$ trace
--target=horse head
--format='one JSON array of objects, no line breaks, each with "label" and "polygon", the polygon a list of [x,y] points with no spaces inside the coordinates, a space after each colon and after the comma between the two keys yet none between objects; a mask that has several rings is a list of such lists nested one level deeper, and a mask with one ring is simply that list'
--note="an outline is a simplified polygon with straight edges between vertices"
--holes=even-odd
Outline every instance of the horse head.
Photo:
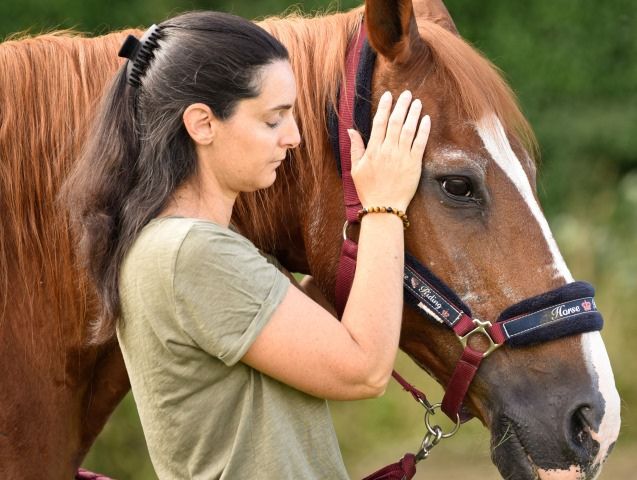
[{"label": "horse head", "polygon": [[[387,89],[396,95],[406,88],[423,101],[424,111],[432,117],[432,131],[423,162],[423,172],[419,189],[408,210],[412,225],[406,234],[406,249],[456,293],[477,317],[495,324],[502,312],[524,300],[563,289],[574,280],[560,253],[538,201],[533,136],[510,91],[492,65],[459,37],[445,6],[434,0],[419,2],[403,1],[366,1],[365,20],[370,45],[378,54],[372,81],[371,105],[376,105],[380,94]],[[492,434],[492,458],[505,478],[594,478],[619,434],[619,399],[605,347],[598,331],[565,336],[534,344],[496,349],[481,365],[465,400],[465,408],[488,426]],[[432,374],[444,387],[448,384],[463,349],[453,332],[422,316],[416,309],[406,307],[400,347],[419,365]],[[476,335],[472,342],[484,351],[484,338]]]}]

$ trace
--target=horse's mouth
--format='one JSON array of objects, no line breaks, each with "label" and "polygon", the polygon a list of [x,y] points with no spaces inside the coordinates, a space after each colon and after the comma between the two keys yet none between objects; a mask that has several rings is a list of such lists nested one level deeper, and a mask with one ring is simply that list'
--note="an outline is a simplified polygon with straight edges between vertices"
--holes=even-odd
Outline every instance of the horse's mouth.
[{"label": "horse's mouth", "polygon": [[556,469],[544,469],[536,464],[531,453],[533,450],[528,448],[524,443],[524,439],[514,421],[502,414],[494,425],[492,431],[491,457],[503,478],[510,480],[540,480],[548,478],[555,479],[561,478],[566,479],[588,480],[596,478],[600,472],[601,463],[583,466],[575,464]]},{"label": "horse's mouth", "polygon": [[503,478],[514,480],[539,480],[537,468],[531,460],[531,458],[518,434],[512,421],[507,416],[501,416],[496,422],[492,431],[491,457]]}]

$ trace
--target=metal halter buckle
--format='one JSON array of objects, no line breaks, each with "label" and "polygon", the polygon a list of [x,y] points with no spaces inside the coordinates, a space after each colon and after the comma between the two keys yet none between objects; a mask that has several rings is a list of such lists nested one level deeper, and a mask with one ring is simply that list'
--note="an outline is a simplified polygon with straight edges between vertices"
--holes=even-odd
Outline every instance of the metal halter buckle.
[{"label": "metal halter buckle", "polygon": [[486,328],[490,328],[492,325],[490,321],[482,321],[476,318],[472,319],[472,320],[476,327],[472,330],[463,336],[457,336],[462,346],[466,348],[470,337],[475,334],[481,334],[485,336],[488,340],[490,344],[486,351],[482,352],[482,357],[485,358],[489,355],[495,350],[502,345],[495,342]]}]

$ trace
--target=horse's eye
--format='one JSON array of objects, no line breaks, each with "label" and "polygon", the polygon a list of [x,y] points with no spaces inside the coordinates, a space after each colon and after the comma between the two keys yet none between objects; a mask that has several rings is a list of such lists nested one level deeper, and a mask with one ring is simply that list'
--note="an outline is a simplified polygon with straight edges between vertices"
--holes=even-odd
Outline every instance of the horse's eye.
[{"label": "horse's eye", "polygon": [[444,177],[441,182],[442,188],[449,194],[453,196],[460,197],[473,197],[473,190],[471,182],[468,178],[464,177]]}]

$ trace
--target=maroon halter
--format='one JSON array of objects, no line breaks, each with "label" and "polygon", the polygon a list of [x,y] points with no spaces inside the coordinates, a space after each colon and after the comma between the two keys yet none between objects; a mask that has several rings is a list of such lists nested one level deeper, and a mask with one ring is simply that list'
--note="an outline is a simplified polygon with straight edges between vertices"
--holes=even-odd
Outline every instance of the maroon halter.
[{"label": "maroon halter", "polygon": [[[356,78],[361,51],[367,37],[365,24],[363,21],[358,33],[351,41],[347,49],[345,78],[339,96],[338,131],[340,160],[346,221],[344,229],[344,239],[341,252],[336,280],[336,307],[339,318],[341,317],[351,289],[356,267],[358,244],[346,237],[346,229],[348,225],[358,223],[358,212],[362,207],[351,174],[351,144],[347,132],[354,124],[354,100],[356,93]],[[407,391],[411,393],[415,400],[430,406],[425,394],[414,387],[401,377],[397,372],[393,371],[392,375],[399,384]]]},{"label": "maroon halter", "polygon": [[[354,101],[356,93],[356,79],[361,51],[367,36],[364,20],[358,32],[351,41],[347,49],[345,77],[339,95],[338,118],[338,145],[341,169],[346,220],[343,233],[344,238],[342,246],[336,280],[336,307],[339,318],[342,316],[353,282],[356,266],[358,245],[347,237],[346,233],[347,226],[358,222],[358,212],[362,207],[351,174],[351,145],[347,129],[354,125]],[[398,462],[383,468],[362,480],[377,480],[412,479],[416,472],[416,456],[412,454],[407,454]],[[414,387],[405,380],[394,370],[391,374],[401,385],[408,392],[427,409],[432,408],[425,394]]]}]

